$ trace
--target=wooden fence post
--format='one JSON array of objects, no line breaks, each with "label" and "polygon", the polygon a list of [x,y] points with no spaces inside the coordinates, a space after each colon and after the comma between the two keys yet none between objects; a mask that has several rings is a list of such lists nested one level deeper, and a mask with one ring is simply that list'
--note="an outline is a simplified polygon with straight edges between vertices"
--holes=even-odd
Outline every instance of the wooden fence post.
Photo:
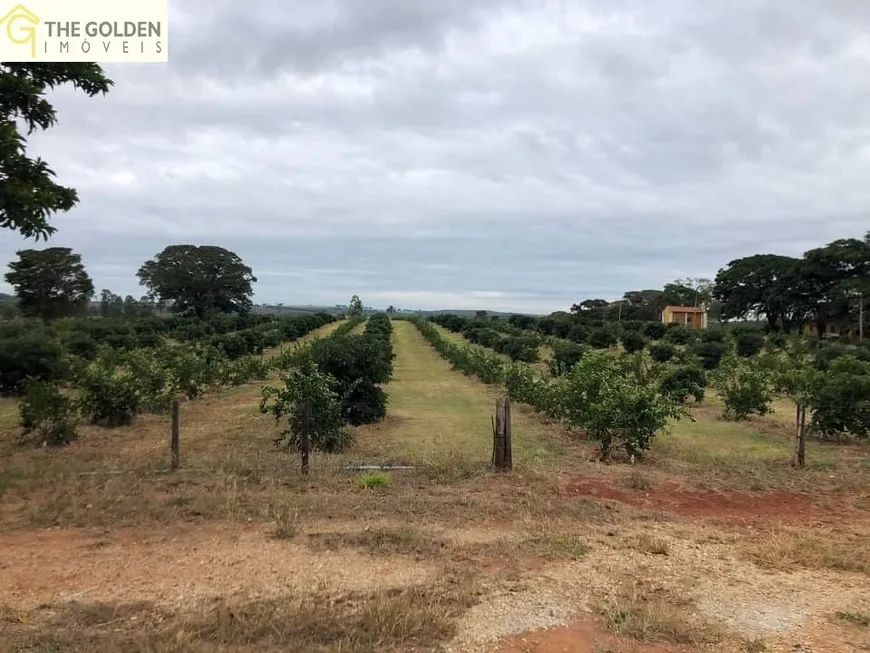
[{"label": "wooden fence post", "polygon": [[300,437],[301,461],[301,471],[303,475],[307,475],[309,471],[310,437],[311,406],[310,399],[306,398],[303,407],[303,414],[302,427]]},{"label": "wooden fence post", "polygon": [[179,447],[180,425],[180,403],[178,399],[174,399],[172,405],[171,441],[170,443],[171,453],[171,470],[174,471],[178,469],[180,460]]},{"label": "wooden fence post", "polygon": [[506,471],[512,469],[512,442],[510,398],[501,396],[496,402],[496,411],[493,423],[493,447],[492,464],[496,471]]},{"label": "wooden fence post", "polygon": [[511,403],[509,396],[505,396],[504,435],[504,469],[507,471],[512,470],[512,426]]}]

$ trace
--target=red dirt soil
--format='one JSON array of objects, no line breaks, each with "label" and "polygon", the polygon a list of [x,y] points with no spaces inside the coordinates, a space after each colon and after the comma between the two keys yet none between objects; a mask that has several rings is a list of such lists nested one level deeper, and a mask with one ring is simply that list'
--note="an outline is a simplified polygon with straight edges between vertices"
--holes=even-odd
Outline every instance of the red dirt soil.
[{"label": "red dirt soil", "polygon": [[829,497],[821,499],[817,496],[801,493],[781,491],[759,492],[752,493],[735,491],[703,491],[690,489],[676,483],[666,483],[644,491],[635,491],[614,487],[603,480],[586,478],[571,481],[564,486],[564,493],[569,496],[581,496],[613,500],[636,507],[694,517],[740,524],[763,522],[799,523],[803,525],[840,523],[844,521],[861,521],[868,518],[867,514],[844,505],[846,498]]},{"label": "red dirt soil", "polygon": [[598,651],[606,651],[640,653],[682,653],[685,648],[656,644],[643,644],[603,634],[595,622],[589,619],[570,626],[536,630],[514,636],[504,640],[490,651],[493,653],[598,653]]}]

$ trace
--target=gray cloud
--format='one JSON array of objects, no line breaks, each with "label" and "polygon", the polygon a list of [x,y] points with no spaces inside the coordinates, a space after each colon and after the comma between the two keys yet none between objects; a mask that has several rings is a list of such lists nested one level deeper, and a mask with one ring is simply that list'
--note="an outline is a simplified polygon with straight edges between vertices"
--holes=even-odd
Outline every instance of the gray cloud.
[{"label": "gray cloud", "polygon": [[[430,307],[452,306],[544,311],[561,309],[586,296],[618,297],[624,290],[659,286],[680,275],[711,276],[731,258],[765,251],[793,254],[836,238],[864,234],[870,205],[870,79],[870,7],[848,0],[798,0],[789,3],[743,0],[722,4],[674,0],[546,0],[281,2],[268,0],[249,7],[225,0],[180,0],[172,5],[169,65],[109,65],[116,86],[106,98],[86,99],[64,88],[53,92],[61,125],[30,142],[83,197],[79,208],[55,220],[60,232],[51,242],[80,250],[98,286],[138,295],[135,272],[141,262],[172,242],[216,243],[238,252],[258,275],[257,301],[344,303],[356,291],[370,304]],[[0,242],[0,259],[11,259],[24,242],[5,234]]]}]

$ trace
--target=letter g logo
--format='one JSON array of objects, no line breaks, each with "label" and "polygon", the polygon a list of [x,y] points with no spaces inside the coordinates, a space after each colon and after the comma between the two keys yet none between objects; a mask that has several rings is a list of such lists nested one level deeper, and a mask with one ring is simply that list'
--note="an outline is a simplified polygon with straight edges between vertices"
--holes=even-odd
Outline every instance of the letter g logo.
[{"label": "letter g logo", "polygon": [[10,11],[0,18],[0,25],[5,24],[5,32],[7,36],[13,43],[23,45],[30,44],[31,55],[32,59],[36,57],[36,26],[40,21],[39,17],[22,5],[18,4]]}]

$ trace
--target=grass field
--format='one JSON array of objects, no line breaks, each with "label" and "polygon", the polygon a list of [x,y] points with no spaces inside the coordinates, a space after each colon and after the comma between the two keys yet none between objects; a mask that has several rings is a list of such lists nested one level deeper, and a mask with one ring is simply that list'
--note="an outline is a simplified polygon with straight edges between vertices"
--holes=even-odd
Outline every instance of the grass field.
[{"label": "grass field", "polygon": [[[345,653],[392,651],[645,653],[833,651],[870,651],[870,547],[870,468],[867,448],[810,443],[808,470],[790,470],[788,405],[772,416],[736,425],[719,419],[715,398],[657,439],[648,459],[637,465],[600,464],[591,445],[520,406],[514,406],[514,472],[490,473],[491,420],[497,391],[451,370],[409,322],[394,321],[395,365],[386,421],[357,429],[355,447],[340,456],[314,455],[310,477],[300,476],[297,456],[274,449],[275,423],[259,413],[260,383],[244,386],[184,404],[182,414],[182,471],[167,474],[169,425],[166,416],[142,416],[131,428],[82,428],[80,441],[60,451],[17,446],[15,402],[0,405],[0,651],[233,651],[303,651]],[[351,463],[401,463],[415,469],[373,474],[345,469]],[[336,323],[311,336],[328,335]]]}]

